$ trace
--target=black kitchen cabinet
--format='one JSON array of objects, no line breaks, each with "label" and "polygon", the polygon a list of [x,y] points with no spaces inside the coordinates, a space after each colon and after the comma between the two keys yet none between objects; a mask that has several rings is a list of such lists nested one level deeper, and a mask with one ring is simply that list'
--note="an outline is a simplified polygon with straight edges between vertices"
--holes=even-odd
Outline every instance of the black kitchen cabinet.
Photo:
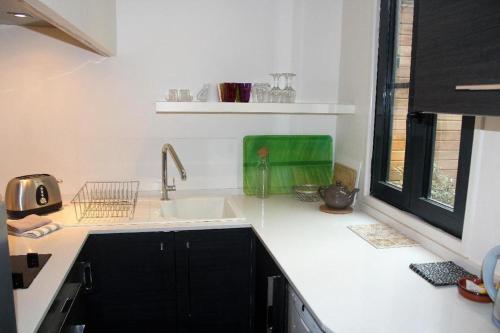
[{"label": "black kitchen cabinet", "polygon": [[81,255],[80,262],[83,284],[85,290],[87,317],[87,332],[176,332],[176,321],[177,315],[175,274],[174,233],[150,233],[91,235],[87,242]]},{"label": "black kitchen cabinet", "polygon": [[51,305],[46,315],[37,332],[40,333],[68,333],[75,332],[84,327],[85,323],[85,307],[82,295],[82,290],[81,283],[73,283],[66,281],[62,286]]},{"label": "black kitchen cabinet", "polygon": [[183,231],[175,233],[176,255],[176,269],[178,296],[178,332],[202,333],[243,333],[252,331],[253,313],[254,268],[252,234],[249,228],[243,229],[234,229]]},{"label": "black kitchen cabinet", "polygon": [[54,299],[37,332],[40,333],[69,333],[78,332],[87,325],[86,302],[84,292],[84,287],[82,281],[82,276],[80,272],[80,261],[83,257],[83,250],[77,261],[70,270],[65,280]]},{"label": "black kitchen cabinet", "polygon": [[281,271],[260,240],[256,238],[255,242],[256,264],[256,290],[255,330],[256,333],[265,333],[269,332],[278,333],[283,333],[287,332],[287,282],[286,278]]},{"label": "black kitchen cabinet", "polygon": [[419,0],[415,2],[414,65],[414,110],[418,112],[429,112],[480,115],[500,115],[500,0]]},{"label": "black kitchen cabinet", "polygon": [[[250,228],[235,228],[233,229],[199,230],[172,232],[98,234],[90,235],[67,279],[67,283],[80,286],[78,303],[78,321],[71,320],[72,324],[86,324],[85,332],[121,332],[212,333],[255,332],[255,297],[259,300],[257,312],[262,319],[261,326],[256,332],[265,332],[270,324],[275,328],[273,332],[285,332],[277,329],[283,326],[286,293],[285,280],[264,247],[258,242],[258,258],[256,263],[256,247],[254,234]],[[275,291],[269,301],[266,294],[270,282]],[[256,281],[259,288],[256,292]]]}]

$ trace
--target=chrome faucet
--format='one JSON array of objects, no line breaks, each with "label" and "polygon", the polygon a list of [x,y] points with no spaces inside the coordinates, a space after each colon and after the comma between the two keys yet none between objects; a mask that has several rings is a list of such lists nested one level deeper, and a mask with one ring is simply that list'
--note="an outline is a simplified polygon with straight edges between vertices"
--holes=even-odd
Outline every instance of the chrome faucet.
[{"label": "chrome faucet", "polygon": [[183,166],[176,153],[172,145],[168,144],[165,144],[162,149],[162,191],[161,200],[169,200],[168,195],[168,191],[176,191],[175,183],[175,179],[173,179],[173,185],[168,185],[167,170],[167,153],[171,153],[170,154],[181,176],[181,180],[186,180],[187,176],[186,171]]}]

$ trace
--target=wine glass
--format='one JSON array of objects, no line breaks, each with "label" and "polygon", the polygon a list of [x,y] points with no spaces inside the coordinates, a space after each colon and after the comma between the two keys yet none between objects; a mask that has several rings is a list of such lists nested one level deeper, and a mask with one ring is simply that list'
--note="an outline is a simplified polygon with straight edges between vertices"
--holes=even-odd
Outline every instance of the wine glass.
[{"label": "wine glass", "polygon": [[296,96],[296,92],[292,87],[291,85],[293,78],[297,75],[293,73],[283,73],[282,75],[285,77],[286,85],[282,92],[282,97],[283,95],[281,102],[284,103],[295,103]]},{"label": "wine glass", "polygon": [[271,103],[279,103],[281,100],[281,94],[282,90],[279,87],[279,80],[282,74],[280,73],[271,73],[273,74],[269,74],[273,77],[274,82],[273,86],[269,92],[270,100]]}]

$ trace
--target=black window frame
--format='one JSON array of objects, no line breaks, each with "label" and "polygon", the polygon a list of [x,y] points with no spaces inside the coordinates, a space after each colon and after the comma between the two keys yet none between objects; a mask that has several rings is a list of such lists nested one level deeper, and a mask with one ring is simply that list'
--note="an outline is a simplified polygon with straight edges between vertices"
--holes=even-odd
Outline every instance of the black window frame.
[{"label": "black window frame", "polygon": [[[417,39],[416,33],[418,22],[418,0],[414,0],[414,10],[410,80],[409,84],[393,83],[394,60],[397,6],[398,0],[381,0],[380,13],[378,62],[372,164],[371,168],[371,195],[400,209],[416,215],[434,226],[456,237],[461,238],[463,230],[473,139],[475,118],[470,116],[463,116],[460,143],[455,200],[453,209],[428,198],[430,192],[432,172],[435,132],[437,114],[413,112],[413,81],[415,66],[415,54]],[[408,115],[406,121],[406,133],[405,164],[402,189],[387,182],[388,172],[391,150],[393,90],[398,88],[409,88],[409,96]]]}]

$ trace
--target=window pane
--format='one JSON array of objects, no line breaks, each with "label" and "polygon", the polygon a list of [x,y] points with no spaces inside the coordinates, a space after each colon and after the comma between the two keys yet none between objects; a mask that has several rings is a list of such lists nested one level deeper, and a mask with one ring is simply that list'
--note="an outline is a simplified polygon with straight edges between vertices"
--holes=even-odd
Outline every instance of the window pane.
[{"label": "window pane", "polygon": [[391,131],[390,156],[387,180],[390,183],[398,187],[402,187],[403,182],[406,137],[406,119],[408,111],[408,102],[411,60],[412,37],[413,17],[413,0],[399,0],[396,21],[397,22],[395,35],[393,81],[394,83],[391,91],[392,99],[392,112]]},{"label": "window pane", "polygon": [[389,169],[388,182],[398,187],[402,187],[403,183],[406,137],[406,118],[408,111],[408,89],[396,89],[394,97],[394,104],[392,116],[391,142],[390,153]]},{"label": "window pane", "polygon": [[435,138],[433,156],[433,168],[430,199],[434,200],[453,208],[455,199],[456,184],[461,135],[462,119],[462,115],[443,115],[438,115],[435,130]]}]

